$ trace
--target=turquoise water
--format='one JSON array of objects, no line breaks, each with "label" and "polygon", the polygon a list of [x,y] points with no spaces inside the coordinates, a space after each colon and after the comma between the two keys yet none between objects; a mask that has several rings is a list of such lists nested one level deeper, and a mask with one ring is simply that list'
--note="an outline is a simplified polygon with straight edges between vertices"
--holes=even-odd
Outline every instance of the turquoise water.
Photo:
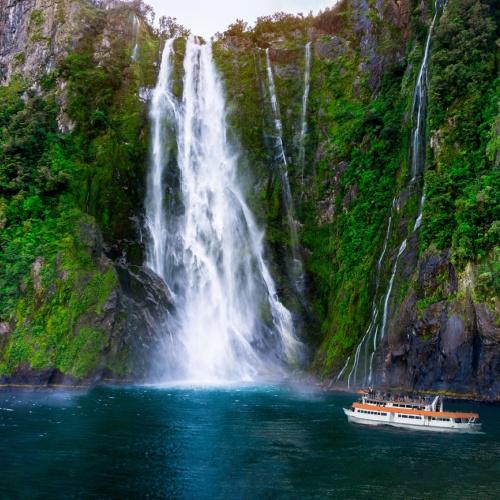
[{"label": "turquoise water", "polygon": [[347,423],[341,409],[356,397],[348,394],[329,394],[275,387],[257,389],[193,390],[165,388],[98,388],[88,392],[0,391],[0,498],[230,498],[500,498],[500,407],[460,404],[459,408],[480,411],[485,433],[473,435],[429,433],[388,428],[367,428]]}]

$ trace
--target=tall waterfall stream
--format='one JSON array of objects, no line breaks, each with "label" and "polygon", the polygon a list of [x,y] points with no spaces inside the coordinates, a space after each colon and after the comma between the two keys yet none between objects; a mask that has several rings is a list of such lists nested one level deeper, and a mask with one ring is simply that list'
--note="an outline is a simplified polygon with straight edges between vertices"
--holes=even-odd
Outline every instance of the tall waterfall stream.
[{"label": "tall waterfall stream", "polygon": [[294,206],[288,171],[288,163],[283,140],[283,126],[272,65],[269,48],[265,50],[266,58],[266,68],[268,83],[268,89],[271,105],[274,124],[274,138],[277,152],[276,159],[280,166],[280,178],[282,189],[282,197],[289,228],[292,263],[291,275],[297,292],[299,296],[303,296],[305,283],[303,264],[300,252],[299,240],[295,215]]},{"label": "tall waterfall stream", "polygon": [[[179,101],[172,93],[175,40],[167,40],[163,53],[160,72],[151,105],[151,157],[146,204],[146,223],[149,236],[146,263],[165,281],[173,296],[174,310],[169,321],[172,333],[165,346],[165,358],[167,379],[208,383],[248,381],[281,373],[287,363],[292,363],[300,356],[301,343],[296,339],[291,314],[282,304],[264,257],[263,237],[245,200],[237,178],[238,155],[227,139],[226,104],[222,85],[213,60],[211,46],[192,37],[188,40],[184,60],[183,96]],[[165,172],[171,158],[175,157],[180,180],[180,195],[182,210],[170,210],[165,195]],[[173,137],[176,147],[168,149]]]},{"label": "tall waterfall stream", "polygon": [[[337,382],[348,372],[347,381],[348,388],[354,385],[370,385],[373,381],[374,357],[381,340],[386,336],[389,317],[389,304],[393,289],[400,259],[407,249],[409,234],[401,243],[393,265],[387,289],[382,300],[382,318],[379,322],[379,305],[377,301],[377,295],[380,285],[380,275],[384,258],[385,258],[395,212],[399,207],[399,195],[393,201],[393,202],[382,249],[376,268],[376,283],[372,305],[371,319],[367,329],[356,349],[351,370],[346,372],[351,358],[348,358],[344,366],[337,377]],[[427,34],[422,61],[419,70],[413,95],[412,108],[412,114],[413,124],[411,138],[411,179],[408,188],[416,183],[418,176],[422,175],[425,162],[425,128],[427,101],[427,84],[430,50],[433,31],[440,9],[445,4],[440,0],[436,0],[433,18]],[[420,227],[422,220],[425,201],[425,185],[422,192],[419,204],[419,210],[411,234],[415,233]]]},{"label": "tall waterfall stream", "polygon": [[301,183],[304,184],[304,174],[306,158],[305,155],[305,142],[307,131],[307,117],[309,96],[310,92],[311,78],[312,47],[312,42],[308,42],[305,46],[305,58],[304,81],[304,89],[302,99],[301,122],[299,141],[299,154],[298,161],[301,171]]}]

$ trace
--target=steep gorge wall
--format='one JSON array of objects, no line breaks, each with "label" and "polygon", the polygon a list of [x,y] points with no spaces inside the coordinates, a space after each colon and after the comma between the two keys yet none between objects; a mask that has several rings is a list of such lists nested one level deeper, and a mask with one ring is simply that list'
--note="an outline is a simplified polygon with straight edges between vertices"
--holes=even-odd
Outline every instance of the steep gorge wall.
[{"label": "steep gorge wall", "polygon": [[[294,313],[297,326],[310,347],[312,372],[334,382],[344,367],[338,385],[346,385],[358,345],[370,321],[373,298],[382,302],[401,242],[412,232],[423,187],[427,195],[420,232],[411,236],[400,260],[388,304],[389,323],[375,358],[375,384],[384,386],[469,392],[497,399],[500,350],[498,323],[498,99],[498,15],[492,0],[450,0],[439,20],[432,42],[425,175],[415,183],[409,183],[412,95],[434,6],[432,2],[345,0],[316,17],[278,16],[260,19],[253,30],[238,22],[216,39],[214,50],[230,105],[231,134],[241,146],[239,165],[249,203],[266,235],[268,258],[282,298]],[[0,14],[1,144],[0,195],[0,374],[6,381],[54,381],[116,377],[140,379],[155,370],[153,353],[161,342],[157,326],[169,306],[168,293],[156,277],[143,268],[142,217],[149,134],[147,115],[148,97],[156,79],[161,38],[145,21],[146,11],[139,5],[78,0],[2,0]],[[283,136],[299,237],[307,275],[305,299],[297,294],[290,279],[291,244],[275,142],[266,68],[266,48],[272,64],[283,123]],[[300,160],[300,136],[305,67],[305,45],[312,41],[311,89],[308,106],[304,165]],[[176,42],[176,94],[181,91],[183,38]],[[392,224],[378,279],[376,271],[392,213]],[[178,178],[166,178],[170,197]]]},{"label": "steep gorge wall", "polygon": [[[218,41],[220,63],[234,111],[231,116],[256,179],[248,190],[264,225],[268,228],[268,240],[278,263],[284,260],[289,244],[284,228],[278,176],[266,138],[269,134],[262,50],[269,47],[282,111],[292,190],[300,223],[300,235],[308,276],[309,318],[303,334],[315,348],[312,369],[339,385],[347,385],[347,375],[352,374],[357,345],[368,328],[374,295],[381,321],[383,300],[402,240],[410,236],[397,265],[392,292],[387,300],[388,324],[375,354],[374,385],[456,391],[498,397],[499,350],[498,307],[498,184],[498,47],[498,17],[491,1],[450,0],[438,20],[431,47],[425,173],[417,182],[409,183],[410,169],[413,92],[434,7],[432,2],[345,2],[315,18],[296,18],[284,15],[261,19],[251,31],[240,23],[232,26]],[[313,41],[313,63],[305,166],[299,165],[298,142],[304,69],[304,44]],[[422,188],[426,194],[422,224],[416,233],[411,235],[418,213]],[[391,213],[392,223],[379,278],[376,271]],[[366,383],[366,377],[349,377],[351,386]],[[287,289],[286,271],[281,270],[283,288]],[[368,354],[359,353],[360,363],[367,363]],[[343,367],[343,376],[336,380]]]},{"label": "steep gorge wall", "polygon": [[[144,192],[144,182],[148,151],[147,89],[155,83],[159,40],[144,18],[147,13],[141,6],[124,5],[119,2],[91,2],[80,0],[8,0],[0,4],[0,72],[3,85],[0,89],[0,283],[0,380],[13,383],[62,383],[107,378],[143,379],[155,370],[155,355],[161,342],[160,327],[169,306],[169,296],[164,284],[152,273],[142,267],[142,246],[139,220]],[[134,60],[130,55],[135,44],[141,57]]]}]

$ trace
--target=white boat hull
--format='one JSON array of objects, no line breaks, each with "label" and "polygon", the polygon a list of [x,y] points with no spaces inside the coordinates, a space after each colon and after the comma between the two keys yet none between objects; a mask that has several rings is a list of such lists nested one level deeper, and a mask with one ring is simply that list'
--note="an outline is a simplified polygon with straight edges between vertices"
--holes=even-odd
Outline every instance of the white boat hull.
[{"label": "white boat hull", "polygon": [[481,428],[480,424],[453,423],[445,422],[438,422],[426,419],[423,419],[416,423],[402,422],[398,415],[390,412],[385,415],[380,415],[360,414],[349,409],[342,409],[350,422],[365,425],[376,426],[387,425],[395,427],[417,430],[440,432],[477,433]]}]

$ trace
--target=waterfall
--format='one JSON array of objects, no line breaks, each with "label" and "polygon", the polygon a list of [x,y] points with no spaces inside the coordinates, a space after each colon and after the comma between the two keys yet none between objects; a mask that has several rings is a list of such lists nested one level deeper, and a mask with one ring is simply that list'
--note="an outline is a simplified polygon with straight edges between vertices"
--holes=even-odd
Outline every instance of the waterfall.
[{"label": "waterfall", "polygon": [[[371,381],[371,376],[373,360],[373,355],[376,348],[376,342],[378,330],[377,321],[378,313],[377,296],[380,285],[380,278],[383,262],[387,249],[392,226],[394,211],[397,205],[397,197],[392,202],[392,209],[388,221],[381,253],[377,262],[376,269],[376,280],[372,303],[371,314],[371,320],[368,327],[357,348],[355,354],[353,366],[348,375],[348,387],[351,387],[351,379],[353,379],[355,384],[358,370],[361,351],[363,346],[367,352],[369,347],[373,341],[373,352],[370,358],[370,372],[369,381]],[[337,376],[337,380],[341,379],[341,375],[346,370],[349,358],[341,373]]]},{"label": "waterfall", "polygon": [[[435,1],[435,12],[428,33],[425,45],[423,58],[416,82],[413,98],[412,113],[414,120],[412,135],[411,170],[412,176],[410,185],[414,183],[417,177],[423,169],[425,161],[425,127],[427,100],[427,86],[428,64],[432,34],[439,11],[440,1]],[[380,339],[385,338],[389,314],[389,302],[391,297],[400,258],[406,249],[408,241],[408,237],[406,237],[401,244],[394,263],[389,283],[383,302],[383,314],[380,332]],[[413,228],[412,233],[419,229],[422,221],[425,198],[425,189],[422,189],[422,195],[419,204],[419,211]],[[375,341],[374,345],[378,346]]]},{"label": "waterfall", "polygon": [[427,100],[427,85],[428,65],[432,35],[435,23],[439,12],[440,0],[436,0],[434,15],[428,33],[425,45],[423,58],[417,79],[413,95],[412,108],[412,115],[414,119],[412,134],[412,144],[411,167],[412,181],[419,174],[424,164],[425,142],[425,127]]},{"label": "waterfall", "polygon": [[312,49],[311,51],[312,43],[308,42],[305,46],[305,59],[304,82],[304,90],[302,100],[301,125],[299,140],[299,164],[301,168],[301,182],[304,183],[305,153],[305,140],[307,132],[307,113],[310,89],[311,69]]},{"label": "waterfall", "polygon": [[[295,337],[291,313],[280,302],[275,285],[264,259],[263,233],[259,230],[241,192],[237,177],[238,156],[227,139],[226,106],[223,88],[213,60],[211,44],[201,44],[192,36],[187,42],[184,64],[183,96],[180,103],[171,94],[173,41],[166,44],[150,113],[152,128],[152,156],[146,208],[150,237],[147,263],[164,279],[172,292],[175,307],[170,320],[171,328],[175,333],[170,344],[165,347],[169,378],[204,383],[231,381],[250,381],[262,376],[281,374],[286,363],[295,362],[300,355],[301,344]],[[176,158],[180,181],[181,210],[167,210],[161,181],[169,158],[166,149],[168,131],[175,135],[177,145]]]},{"label": "waterfall", "polygon": [[385,335],[387,324],[389,310],[388,312],[389,301],[392,294],[392,291],[400,257],[403,254],[407,247],[407,238],[405,238],[400,246],[393,268],[388,287],[384,300],[383,311],[383,315],[381,327],[381,337],[382,339]]},{"label": "waterfall", "polygon": [[151,125],[151,139],[150,166],[148,174],[146,200],[145,204],[146,214],[146,228],[150,238],[146,250],[146,265],[158,274],[163,280],[167,280],[166,267],[167,242],[169,234],[165,210],[165,202],[163,180],[165,168],[168,161],[169,152],[165,145],[165,138],[169,129],[169,122],[175,121],[177,109],[171,90],[172,61],[174,40],[170,39],[166,41],[162,56],[160,70],[156,86],[153,91],[149,116]]},{"label": "waterfall", "polygon": [[[434,15],[430,26],[425,45],[423,60],[419,72],[413,96],[412,109],[412,114],[415,118],[412,136],[412,152],[411,163],[412,181],[415,181],[417,177],[421,172],[425,163],[425,127],[427,100],[427,95],[428,65],[432,35],[437,18],[440,6],[446,4],[441,0],[435,0]],[[425,201],[425,184],[422,188],[422,193],[419,205],[419,212],[412,232],[417,231],[421,226]]]},{"label": "waterfall", "polygon": [[413,232],[415,232],[420,228],[422,221],[423,215],[423,211],[425,203],[426,198],[425,193],[425,187],[424,185],[423,193],[421,197],[419,211],[413,230]]},{"label": "waterfall", "polygon": [[132,51],[131,58],[134,62],[137,61],[139,48],[138,41],[139,27],[140,25],[139,20],[136,15],[133,15],[133,23],[134,41],[134,45]]},{"label": "waterfall", "polygon": [[269,48],[266,48],[266,65],[268,81],[268,87],[273,117],[276,148],[278,153],[275,159],[280,163],[280,173],[282,189],[282,197],[289,228],[293,268],[292,273],[295,289],[301,297],[304,292],[304,276],[302,260],[300,254],[299,241],[297,227],[297,222],[294,215],[293,201],[288,174],[288,165],[283,140],[283,128],[280,110],[270,55]]},{"label": "waterfall", "polygon": [[349,355],[343,367],[339,373],[336,378],[336,381],[339,381],[346,370],[349,364],[350,358],[351,358]]},{"label": "waterfall", "polygon": [[[281,161],[284,167],[283,170],[286,175],[288,175],[287,168],[288,167],[283,141],[283,129],[276,89],[269,48],[266,48],[266,67],[268,79],[269,93],[272,108],[275,132],[276,134],[275,138],[277,145],[278,153],[277,160]],[[287,190],[291,193],[288,181],[287,182]],[[291,201],[291,194],[288,201]]]},{"label": "waterfall", "polygon": [[[369,370],[365,368],[361,384],[371,384],[373,380],[373,361],[380,342],[386,335],[389,313],[389,304],[393,289],[400,259],[407,247],[409,235],[404,239],[400,246],[393,265],[387,289],[382,301],[383,312],[380,326],[376,322],[378,315],[377,294],[380,282],[380,274],[390,235],[393,218],[398,205],[397,197],[393,201],[382,251],[377,263],[376,274],[376,284],[372,306],[371,321],[355,352],[354,362],[347,380],[348,387],[356,383],[363,346],[367,355],[372,343],[372,350],[369,360]],[[422,173],[425,162],[425,129],[427,98],[427,88],[428,68],[432,35],[439,11],[440,6],[444,5],[441,0],[436,0],[433,18],[429,28],[425,44],[423,57],[416,81],[412,103],[412,115],[413,119],[411,149],[411,179],[408,185],[409,188],[416,182],[417,176]],[[425,185],[419,203],[419,210],[411,234],[415,233],[421,226],[425,201]],[[341,373],[345,372],[347,364],[346,364]]]}]

